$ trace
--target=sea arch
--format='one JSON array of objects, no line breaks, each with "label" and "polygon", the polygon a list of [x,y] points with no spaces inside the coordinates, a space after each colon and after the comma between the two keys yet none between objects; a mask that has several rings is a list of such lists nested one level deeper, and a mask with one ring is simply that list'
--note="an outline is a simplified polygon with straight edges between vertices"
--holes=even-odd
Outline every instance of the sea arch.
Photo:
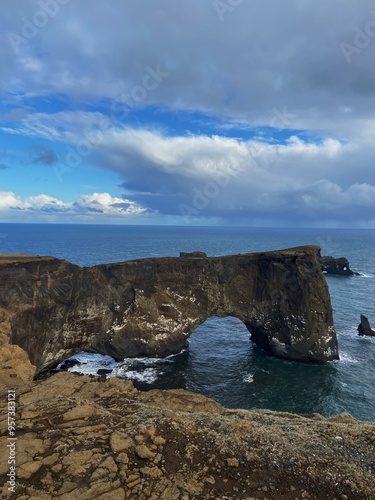
[{"label": "sea arch", "polygon": [[47,369],[74,354],[83,350],[111,355],[118,360],[133,356],[162,356],[180,351],[196,328],[211,316],[232,316],[241,320],[246,326],[256,344],[278,357],[294,360],[322,362],[338,358],[338,351],[327,284],[321,271],[319,246],[306,246],[285,250],[218,257],[193,254],[176,257],[145,259],[84,268],[50,257],[26,257],[0,264],[0,298],[3,309],[8,313],[8,340],[23,348],[39,372]]}]

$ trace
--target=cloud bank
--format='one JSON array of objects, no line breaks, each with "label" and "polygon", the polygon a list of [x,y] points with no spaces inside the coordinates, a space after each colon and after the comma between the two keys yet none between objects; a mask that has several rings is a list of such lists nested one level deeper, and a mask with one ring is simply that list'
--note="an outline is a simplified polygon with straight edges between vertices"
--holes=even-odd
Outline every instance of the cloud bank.
[{"label": "cloud bank", "polygon": [[[50,168],[69,202],[60,202],[49,195],[14,197],[12,209],[3,201],[1,210],[36,210],[89,214],[106,217],[111,209],[116,217],[149,213],[190,223],[206,218],[228,224],[374,226],[374,208],[375,100],[375,9],[372,1],[331,0],[320,5],[311,0],[255,0],[248,2],[181,0],[178,4],[169,0],[132,2],[91,0],[89,10],[85,3],[66,0],[25,0],[21,6],[10,0],[4,0],[0,5],[2,29],[0,55],[2,108],[0,112],[0,132],[13,143],[25,144],[31,166]],[[104,173],[118,176],[108,203],[92,194],[73,198],[73,183],[82,169],[99,169]],[[2,177],[16,169],[0,169]],[[48,192],[41,183],[39,193]]]},{"label": "cloud bank", "polygon": [[0,212],[13,212],[33,213],[47,215],[77,216],[83,218],[89,219],[94,217],[98,214],[103,217],[110,217],[112,220],[118,218],[124,219],[146,213],[145,209],[128,200],[121,198],[113,198],[107,193],[94,193],[91,195],[81,195],[75,202],[71,203],[64,202],[48,195],[43,194],[26,198],[17,197],[13,192],[0,192]]}]

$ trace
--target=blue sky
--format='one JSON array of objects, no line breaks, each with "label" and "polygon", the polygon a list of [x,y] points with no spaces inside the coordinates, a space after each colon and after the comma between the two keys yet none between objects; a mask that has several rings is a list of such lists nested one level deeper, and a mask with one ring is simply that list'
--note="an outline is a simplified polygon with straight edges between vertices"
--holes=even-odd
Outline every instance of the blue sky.
[{"label": "blue sky", "polygon": [[375,11],[371,1],[331,0],[320,5],[310,0],[255,0],[251,2],[226,0],[171,0],[127,2],[119,0],[91,0],[89,9],[83,0],[25,0],[21,3],[3,0],[0,6],[0,61],[2,78],[0,84],[0,222],[228,225],[373,228],[375,224],[375,175],[373,164],[375,149]]}]

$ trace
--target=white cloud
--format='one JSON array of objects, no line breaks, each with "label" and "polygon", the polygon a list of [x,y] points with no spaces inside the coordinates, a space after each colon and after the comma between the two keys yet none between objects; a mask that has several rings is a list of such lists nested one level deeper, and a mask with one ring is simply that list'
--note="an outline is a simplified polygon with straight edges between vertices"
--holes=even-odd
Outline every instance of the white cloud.
[{"label": "white cloud", "polygon": [[147,213],[146,209],[129,200],[112,196],[107,193],[94,193],[90,195],[81,195],[76,202],[64,202],[48,195],[42,194],[25,198],[18,197],[12,192],[0,192],[0,213],[8,213],[20,211],[25,212],[34,212],[38,214],[49,214],[54,215],[58,214],[88,218],[95,218],[99,219],[108,217],[125,219],[131,216],[137,216]]},{"label": "white cloud", "polygon": [[167,137],[158,132],[139,129],[135,130],[127,128],[107,131],[98,147],[112,159],[107,168],[112,168],[123,174],[124,178],[137,172],[153,170],[171,176],[179,176],[193,180],[206,180],[218,174],[228,172],[235,176],[245,175],[254,180],[254,176],[272,182],[272,176],[277,180],[286,174],[305,179],[308,168],[306,162],[312,163],[336,160],[344,156],[347,146],[334,139],[327,139],[319,143],[312,143],[293,137],[285,144],[271,144],[257,140],[243,140],[218,136],[193,136]]},{"label": "white cloud", "polygon": [[146,209],[139,206],[129,200],[112,196],[107,193],[94,193],[91,195],[81,195],[78,199],[76,205],[77,208],[84,213],[97,212],[101,213],[105,215],[124,217],[131,215],[139,215],[145,213]]},{"label": "white cloud", "polygon": [[23,201],[14,194],[15,193],[9,192],[0,192],[0,210],[2,211],[10,209],[21,208],[23,204]]},{"label": "white cloud", "polygon": [[308,194],[301,195],[304,201],[305,201],[306,205],[315,209],[322,210],[342,209],[348,207],[359,208],[364,210],[372,208],[373,210],[375,207],[375,186],[367,184],[354,184],[344,191],[338,184],[323,180],[309,187]]}]

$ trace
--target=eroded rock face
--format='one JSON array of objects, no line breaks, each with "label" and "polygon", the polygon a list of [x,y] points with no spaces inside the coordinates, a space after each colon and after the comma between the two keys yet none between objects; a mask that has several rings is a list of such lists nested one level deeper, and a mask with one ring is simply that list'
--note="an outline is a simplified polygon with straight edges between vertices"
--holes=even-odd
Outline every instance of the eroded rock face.
[{"label": "eroded rock face", "polygon": [[326,282],[322,274],[319,259],[319,247],[309,246],[279,251],[210,258],[152,258],[84,268],[50,257],[19,257],[0,260],[0,332],[13,344],[17,344],[28,353],[31,362],[40,373],[75,353],[84,350],[111,355],[118,360],[136,355],[162,356],[179,351],[184,347],[190,334],[210,316],[234,316],[243,321],[251,334],[252,340],[276,356],[294,360],[322,362],[338,358],[337,340],[333,325],[331,304]]}]

